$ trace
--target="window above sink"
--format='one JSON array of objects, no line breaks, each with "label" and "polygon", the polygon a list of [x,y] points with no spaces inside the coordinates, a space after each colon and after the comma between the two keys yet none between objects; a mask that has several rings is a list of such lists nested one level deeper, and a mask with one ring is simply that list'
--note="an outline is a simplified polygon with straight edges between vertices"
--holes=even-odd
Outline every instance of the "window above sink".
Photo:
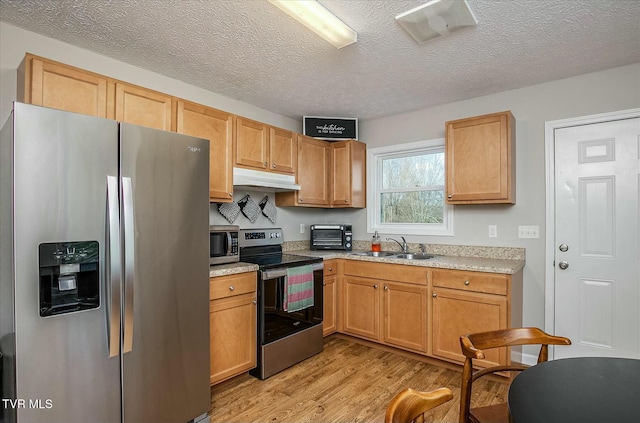
[{"label": "window above sink", "polygon": [[377,231],[384,234],[401,234],[453,236],[453,206],[446,204],[444,199],[445,175],[444,138],[432,140],[408,143],[369,149],[367,160],[368,165],[367,197],[367,228],[368,232]]}]

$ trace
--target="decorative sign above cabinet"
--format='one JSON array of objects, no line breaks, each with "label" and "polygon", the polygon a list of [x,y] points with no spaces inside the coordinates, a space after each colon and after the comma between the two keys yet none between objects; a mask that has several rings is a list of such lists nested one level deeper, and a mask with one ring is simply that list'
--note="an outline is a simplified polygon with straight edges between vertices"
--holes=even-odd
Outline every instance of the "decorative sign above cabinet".
[{"label": "decorative sign above cabinet", "polygon": [[358,139],[358,118],[352,118],[325,117],[307,116],[303,116],[303,134],[311,137],[329,140],[339,140]]}]

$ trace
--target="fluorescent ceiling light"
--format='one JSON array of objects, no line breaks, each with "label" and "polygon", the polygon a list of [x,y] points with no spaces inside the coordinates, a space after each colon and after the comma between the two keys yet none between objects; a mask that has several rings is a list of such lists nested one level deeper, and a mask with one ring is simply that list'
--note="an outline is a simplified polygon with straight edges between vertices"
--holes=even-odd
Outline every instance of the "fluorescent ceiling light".
[{"label": "fluorescent ceiling light", "polygon": [[469,8],[466,0],[434,0],[423,5],[396,16],[396,20],[417,42],[421,44],[450,33],[465,27],[477,25],[477,20]]},{"label": "fluorescent ceiling light", "polygon": [[268,0],[273,4],[329,42],[339,49],[357,41],[357,33],[350,28],[315,0]]}]

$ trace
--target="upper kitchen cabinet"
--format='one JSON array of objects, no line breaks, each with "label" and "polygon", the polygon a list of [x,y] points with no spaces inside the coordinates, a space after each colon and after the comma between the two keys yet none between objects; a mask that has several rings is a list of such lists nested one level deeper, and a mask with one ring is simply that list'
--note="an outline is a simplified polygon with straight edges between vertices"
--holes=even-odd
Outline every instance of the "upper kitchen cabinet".
[{"label": "upper kitchen cabinet", "polygon": [[263,123],[236,116],[236,129],[234,153],[234,162],[236,166],[260,170],[289,174],[295,174],[297,148],[293,132],[269,126]]},{"label": "upper kitchen cabinet", "polygon": [[366,144],[355,140],[349,140],[331,143],[332,151],[332,170],[331,207],[345,207],[362,208],[366,207]]},{"label": "upper kitchen cabinet", "polygon": [[225,112],[178,99],[176,115],[176,131],[180,133],[210,140],[210,162],[209,193],[211,202],[231,202],[233,197],[232,160],[233,132],[233,115]]},{"label": "upper kitchen cabinet", "polygon": [[301,187],[300,191],[276,193],[276,202],[278,206],[290,206],[340,208],[366,208],[366,144],[355,140],[331,142],[321,140],[298,134],[298,153],[297,182]]},{"label": "upper kitchen cabinet", "polygon": [[300,191],[280,192],[276,193],[276,205],[282,206],[330,207],[331,159],[331,143],[299,134],[297,134],[297,182],[301,187]]},{"label": "upper kitchen cabinet", "polygon": [[262,170],[268,170],[269,136],[269,129],[267,125],[259,122],[254,121],[237,116],[236,119],[236,135],[234,141],[234,147],[233,156],[235,165]]},{"label": "upper kitchen cabinet", "polygon": [[270,170],[276,172],[291,174],[295,174],[297,162],[297,146],[294,132],[273,127],[269,127],[269,154]]},{"label": "upper kitchen cabinet", "polygon": [[515,204],[515,120],[510,111],[446,122],[446,200],[448,204],[491,204],[496,203]]},{"label": "upper kitchen cabinet", "polygon": [[113,83],[106,77],[59,63],[38,57],[27,53],[18,70],[18,100],[27,103],[62,110],[105,118],[114,118],[109,113],[107,105],[110,89],[113,93]]},{"label": "upper kitchen cabinet", "polygon": [[116,82],[115,99],[115,119],[121,122],[125,122],[167,131],[175,130],[172,126],[173,121],[172,114],[172,104],[173,98],[168,95],[136,86],[120,82]]}]

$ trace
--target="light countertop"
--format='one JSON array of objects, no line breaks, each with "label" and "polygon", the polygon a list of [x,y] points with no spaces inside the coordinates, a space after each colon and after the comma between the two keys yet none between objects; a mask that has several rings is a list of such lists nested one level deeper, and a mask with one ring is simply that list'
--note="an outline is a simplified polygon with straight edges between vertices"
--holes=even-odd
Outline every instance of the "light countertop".
[{"label": "light countertop", "polygon": [[[306,249],[289,251],[287,253],[305,256],[320,257],[325,260],[332,259],[344,259],[384,263],[389,263],[436,268],[494,273],[505,274],[515,274],[525,266],[525,259],[513,259],[457,256],[437,255],[434,259],[424,260],[411,260],[387,257],[374,257],[353,255],[358,251],[349,252],[339,251],[313,251]],[[259,270],[258,265],[239,262],[210,267],[210,277],[222,276]]]}]

